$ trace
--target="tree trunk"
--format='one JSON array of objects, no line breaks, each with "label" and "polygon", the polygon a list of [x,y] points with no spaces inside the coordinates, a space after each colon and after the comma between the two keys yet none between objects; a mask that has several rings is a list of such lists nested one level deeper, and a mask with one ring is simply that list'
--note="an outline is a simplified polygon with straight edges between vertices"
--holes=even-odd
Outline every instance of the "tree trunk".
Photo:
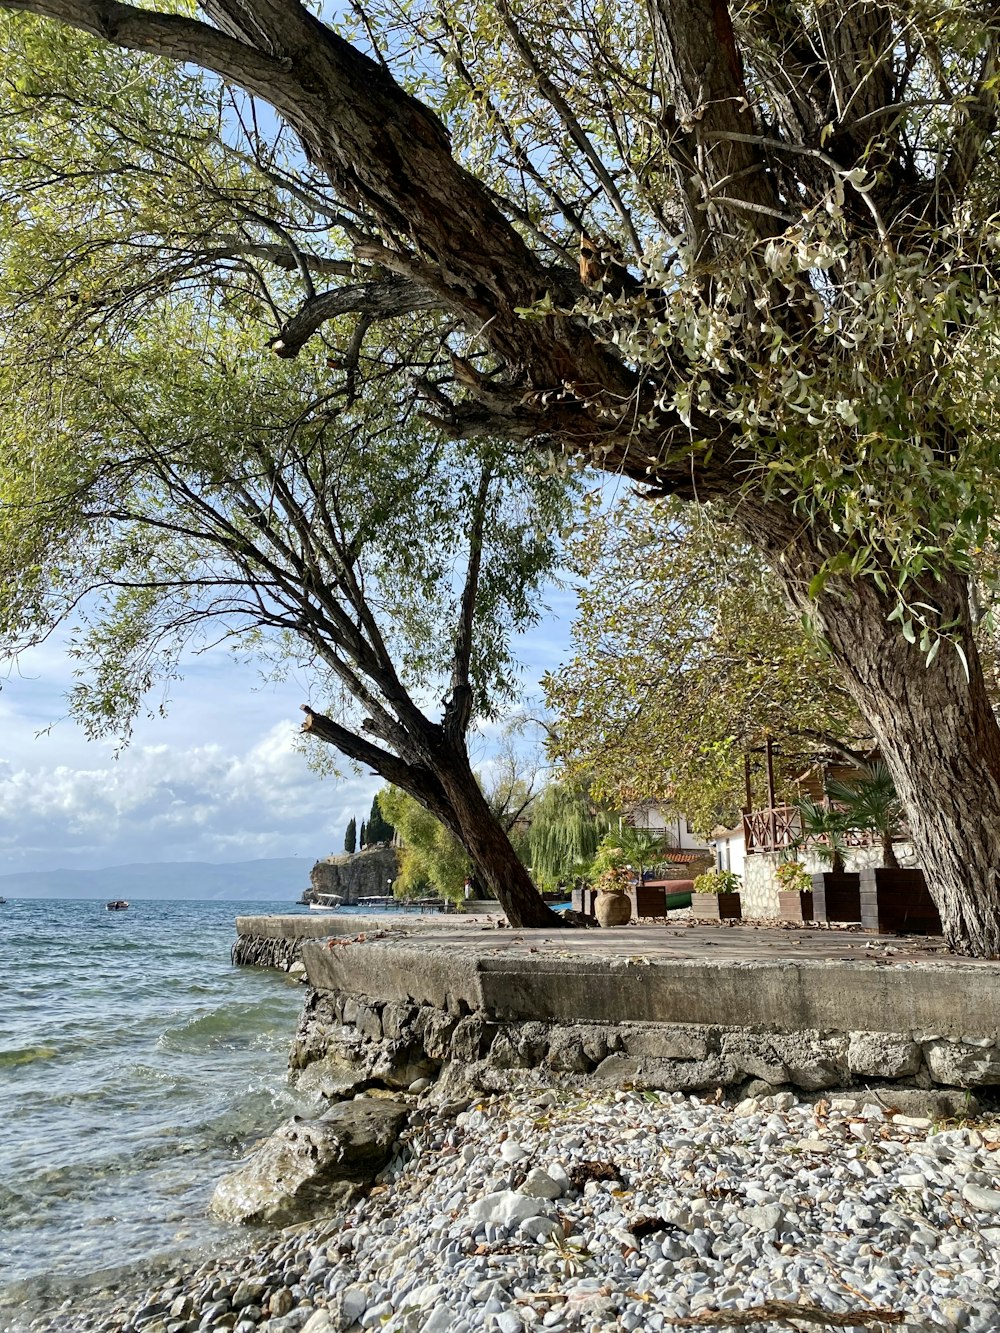
[{"label": "tree trunk", "polygon": [[[913,844],[943,924],[946,942],[955,952],[983,957],[1000,957],[1000,733],[972,632],[967,579],[954,570],[935,582],[908,584],[908,598],[937,608],[937,623],[954,626],[929,666],[922,651],[903,637],[898,623],[887,619],[896,604],[869,579],[830,578],[815,602],[808,597],[808,584],[823,562],[822,539],[778,506],[746,504],[735,517],[739,526],[767,557],[794,607],[814,617],[892,775],[910,827]],[[826,549],[835,552],[839,544],[831,540]]]},{"label": "tree trunk", "polygon": [[411,729],[405,734],[407,757],[403,759],[349,730],[342,724],[303,705],[306,716],[302,729],[306,734],[333,746],[359,763],[363,763],[415,799],[448,829],[469,855],[480,882],[496,895],[513,927],[562,928],[569,924],[561,915],[552,911],[544,902],[483,794],[470,765],[464,739],[449,740],[442,726],[428,721],[413,710],[409,718]]},{"label": "tree trunk", "polygon": [[1000,956],[1000,735],[969,624],[966,582],[954,574],[914,596],[941,606],[941,621],[958,620],[959,641],[968,663],[968,674],[954,645],[944,642],[931,666],[925,666],[923,653],[903,638],[897,624],[885,621],[890,608],[872,583],[855,586],[847,599],[825,594],[820,606],[826,638],[891,772],[908,819],[915,849],[941,916],[949,946],[959,952],[983,956]]},{"label": "tree trunk", "polygon": [[893,843],[893,839],[891,830],[887,830],[882,832],[882,855],[883,867],[897,869],[899,868],[899,862],[894,850]]},{"label": "tree trunk", "polygon": [[473,862],[477,878],[500,902],[511,926],[522,928],[562,928],[568,923],[545,903],[483,795],[464,751],[448,745],[446,762],[435,764],[436,776],[449,806],[451,817],[446,822]]}]

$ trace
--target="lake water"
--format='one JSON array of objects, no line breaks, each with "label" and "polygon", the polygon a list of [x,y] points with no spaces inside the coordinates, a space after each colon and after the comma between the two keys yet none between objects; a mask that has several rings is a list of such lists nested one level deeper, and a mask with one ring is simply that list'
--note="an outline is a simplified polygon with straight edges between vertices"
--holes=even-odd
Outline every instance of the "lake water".
[{"label": "lake water", "polygon": [[305,992],[282,974],[230,966],[236,914],[300,911],[286,903],[134,901],[128,911],[110,912],[96,901],[15,900],[0,906],[0,1329],[16,1328],[18,1315],[118,1270],[190,1250],[218,1249],[234,1242],[234,1231],[209,1220],[206,1208],[214,1183],[253,1142],[290,1114],[315,1109],[297,1099],[286,1083],[286,1058]]}]

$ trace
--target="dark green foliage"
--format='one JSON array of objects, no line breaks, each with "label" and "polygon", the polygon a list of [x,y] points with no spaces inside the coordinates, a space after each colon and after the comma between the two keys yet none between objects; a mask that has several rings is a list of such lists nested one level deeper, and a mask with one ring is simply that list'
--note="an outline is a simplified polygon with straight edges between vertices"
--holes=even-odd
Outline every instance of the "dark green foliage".
[{"label": "dark green foliage", "polygon": [[395,827],[383,816],[379,802],[379,796],[376,795],[373,800],[367,827],[367,837],[368,845],[391,842],[395,833]]},{"label": "dark green foliage", "polygon": [[357,850],[357,827],[356,820],[352,817],[348,823],[345,835],[344,847],[346,852],[352,854]]}]

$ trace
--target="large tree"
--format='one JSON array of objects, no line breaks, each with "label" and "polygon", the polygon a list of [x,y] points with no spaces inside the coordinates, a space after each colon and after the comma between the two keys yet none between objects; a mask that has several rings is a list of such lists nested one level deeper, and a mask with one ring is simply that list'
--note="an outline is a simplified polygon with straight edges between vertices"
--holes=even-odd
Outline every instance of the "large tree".
[{"label": "large tree", "polygon": [[[291,356],[331,310],[420,301],[466,332],[410,379],[445,430],[533,442],[539,450],[581,454],[661,491],[720,504],[771,564],[789,598],[821,634],[890,766],[951,944],[977,953],[1000,953],[1000,740],[973,637],[970,559],[991,532],[998,482],[994,209],[1000,19],[990,6],[859,1],[846,5],[649,0],[645,6],[481,0],[477,5],[363,3],[339,30],[294,0],[204,0],[201,18],[101,0],[1,0],[121,47],[198,67],[270,106],[302,145],[294,187],[316,191],[348,259],[363,266],[320,291],[305,281],[301,308],[275,331],[273,350]],[[53,124],[73,114],[55,104],[46,111]],[[154,221],[146,214],[131,234],[145,237]]]},{"label": "large tree", "polygon": [[[0,370],[0,636],[8,653],[32,645],[65,624],[79,672],[70,707],[91,734],[127,734],[133,718],[179,670],[189,651],[225,641],[281,672],[292,664],[313,683],[304,731],[408,790],[451,831],[516,924],[560,924],[542,901],[476,782],[467,751],[469,730],[510,703],[519,687],[509,637],[537,620],[539,585],[553,565],[567,509],[567,488],[486,439],[452,443],[412,413],[401,413],[385,386],[401,357],[416,361],[440,340],[440,331],[396,318],[366,333],[332,320],[311,355],[279,360],[262,350],[286,290],[281,265],[270,282],[260,278],[250,251],[281,206],[260,167],[219,146],[213,92],[179,72],[151,78],[148,66],[102,89],[103,103],[49,135],[7,120],[1,141],[20,200],[4,234],[2,279],[8,318]],[[71,104],[96,56],[74,43],[37,48],[32,77],[50,60],[43,101],[50,106],[59,80]],[[219,179],[225,206],[252,211],[257,229],[222,240],[215,231],[218,196],[194,202],[200,172]],[[126,246],[116,232],[115,189],[125,181],[144,196],[143,233]],[[150,147],[148,115],[171,97],[176,113],[173,138]],[[76,208],[68,217],[52,181],[75,180]],[[190,208],[170,199],[166,186],[183,174],[191,186]],[[330,385],[332,360],[341,366],[340,381]]]}]

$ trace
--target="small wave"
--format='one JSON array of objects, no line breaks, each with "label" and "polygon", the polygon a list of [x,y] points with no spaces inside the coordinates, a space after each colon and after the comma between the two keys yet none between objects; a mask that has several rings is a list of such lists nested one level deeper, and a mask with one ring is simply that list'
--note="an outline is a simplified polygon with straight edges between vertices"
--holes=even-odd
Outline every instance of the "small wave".
[{"label": "small wave", "polygon": [[247,1020],[249,1016],[245,1008],[223,1005],[208,1012],[201,1012],[164,1031],[156,1043],[162,1048],[175,1051],[188,1051],[206,1048],[249,1049],[261,1034]]},{"label": "small wave", "polygon": [[55,1047],[38,1045],[40,1046],[25,1047],[8,1050],[0,1050],[0,1068],[11,1068],[57,1057],[59,1053]]}]

